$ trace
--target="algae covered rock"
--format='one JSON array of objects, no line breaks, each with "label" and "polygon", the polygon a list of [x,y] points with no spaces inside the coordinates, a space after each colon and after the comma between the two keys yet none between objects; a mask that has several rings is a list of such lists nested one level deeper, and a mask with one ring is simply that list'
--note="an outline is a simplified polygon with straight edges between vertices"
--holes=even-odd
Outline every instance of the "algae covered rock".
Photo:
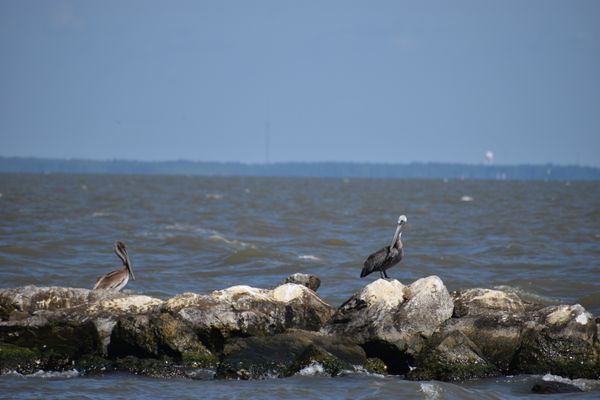
[{"label": "algae covered rock", "polygon": [[346,340],[331,337],[314,332],[294,330],[289,332],[278,334],[268,337],[254,337],[233,339],[225,345],[221,363],[217,371],[217,377],[222,378],[247,379],[261,379],[269,377],[282,377],[292,375],[317,362],[327,375],[335,375],[345,369],[353,369],[353,365],[363,365],[366,361],[365,353],[360,347]]},{"label": "algae covered rock", "polygon": [[132,356],[140,358],[169,358],[185,365],[191,365],[204,368],[215,368],[218,360],[201,342],[190,326],[167,313],[149,315],[136,315],[124,317],[119,320],[113,330],[108,351],[108,355],[113,358]]},{"label": "algae covered rock", "polygon": [[568,377],[597,379],[600,375],[600,322],[580,305],[543,306],[525,302],[513,293],[487,289],[470,289],[449,294],[440,279],[434,276],[418,280],[407,286],[396,280],[377,280],[367,285],[336,310],[321,299],[313,290],[302,284],[286,283],[270,289],[235,286],[205,294],[186,293],[164,300],[143,295],[81,289],[31,286],[0,290],[0,374],[15,371],[27,374],[40,369],[62,371],[76,368],[83,373],[102,373],[117,371],[160,377],[259,379],[304,374],[335,376],[351,371],[369,371],[379,373],[406,374],[409,379],[459,380],[518,373],[534,374],[551,373]]},{"label": "algae covered rock", "polygon": [[459,331],[453,331],[449,334],[434,335],[417,356],[415,360],[416,367],[408,373],[408,378],[415,380],[428,380],[459,381],[500,375],[500,371],[483,357],[479,348],[466,336]]},{"label": "algae covered rock", "polygon": [[550,373],[570,378],[583,378],[598,379],[600,375],[600,346],[595,319],[580,304],[568,306],[564,305],[546,307],[536,312],[532,321],[525,324],[522,336],[522,343],[515,357],[515,373]]},{"label": "algae covered rock", "polygon": [[451,335],[458,331],[470,339],[483,357],[497,367],[499,371],[506,374],[510,373],[513,367],[514,357],[521,344],[521,335],[524,324],[531,319],[529,312],[542,306],[523,302],[516,294],[495,290],[477,288],[453,293],[455,306],[452,318],[445,322],[441,328],[440,336]]}]

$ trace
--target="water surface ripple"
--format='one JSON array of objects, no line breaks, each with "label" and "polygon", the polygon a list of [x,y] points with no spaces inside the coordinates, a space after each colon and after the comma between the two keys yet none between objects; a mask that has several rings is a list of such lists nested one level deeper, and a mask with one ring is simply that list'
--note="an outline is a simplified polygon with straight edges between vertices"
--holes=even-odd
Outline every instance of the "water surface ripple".
[{"label": "water surface ripple", "polygon": [[529,300],[547,303],[580,303],[597,316],[600,312],[600,182],[542,182],[390,180],[287,178],[0,174],[0,288],[34,284],[92,288],[96,277],[120,266],[111,246],[116,239],[126,242],[137,280],[131,281],[125,290],[165,298],[181,292],[206,292],[238,284],[272,288],[293,272],[313,273],[323,280],[319,292],[325,300],[337,306],[376,276],[359,279],[362,264],[367,255],[390,241],[399,213],[409,216],[404,236],[405,260],[387,273],[405,283],[433,274],[440,276],[450,290],[473,287],[493,287],[514,291]]}]

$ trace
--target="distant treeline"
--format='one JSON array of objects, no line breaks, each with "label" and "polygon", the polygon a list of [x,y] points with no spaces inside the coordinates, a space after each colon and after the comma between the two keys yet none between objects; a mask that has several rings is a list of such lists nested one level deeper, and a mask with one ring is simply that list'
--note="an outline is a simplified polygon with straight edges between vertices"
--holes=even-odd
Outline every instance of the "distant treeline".
[{"label": "distant treeline", "polygon": [[332,162],[316,162],[312,163],[292,162],[261,164],[250,164],[227,162],[166,161],[150,162],[119,160],[96,161],[92,160],[70,159],[65,160],[55,159],[9,157],[0,157],[0,172],[29,173],[118,174],[165,175],[246,176],[294,176],[372,178],[434,179],[541,180],[600,180],[600,168],[578,166],[538,165],[482,165],[443,163],[421,163],[399,164]]}]

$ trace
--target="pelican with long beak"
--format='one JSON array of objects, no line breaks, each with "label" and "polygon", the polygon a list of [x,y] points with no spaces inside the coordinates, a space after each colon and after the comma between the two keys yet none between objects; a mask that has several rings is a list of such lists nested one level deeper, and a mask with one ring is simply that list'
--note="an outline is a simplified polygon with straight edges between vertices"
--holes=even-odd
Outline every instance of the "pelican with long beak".
[{"label": "pelican with long beak", "polygon": [[386,270],[400,262],[403,256],[403,245],[401,241],[402,230],[407,221],[407,217],[405,215],[401,215],[398,219],[397,227],[390,245],[385,247],[370,255],[364,263],[364,266],[361,273],[361,278],[366,276],[375,271],[380,271],[380,278],[389,278],[386,272]]},{"label": "pelican with long beak", "polygon": [[124,242],[118,241],[114,243],[114,250],[116,254],[121,260],[123,263],[124,267],[108,273],[98,278],[92,290],[100,289],[120,291],[128,282],[130,274],[133,280],[135,280],[135,276],[134,276],[131,263],[129,259]]}]

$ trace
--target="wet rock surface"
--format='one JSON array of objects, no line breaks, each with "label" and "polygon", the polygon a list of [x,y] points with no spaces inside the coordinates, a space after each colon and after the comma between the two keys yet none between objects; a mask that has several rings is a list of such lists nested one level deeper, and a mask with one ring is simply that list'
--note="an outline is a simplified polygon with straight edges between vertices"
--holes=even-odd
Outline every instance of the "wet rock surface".
[{"label": "wet rock surface", "polygon": [[0,290],[0,373],[15,371],[27,374],[41,369],[62,371],[76,368],[83,373],[92,374],[120,371],[158,377],[185,377],[193,379],[259,379],[304,374],[334,376],[355,371],[401,374],[410,379],[451,381],[512,374],[555,374],[570,378],[598,378],[600,373],[599,321],[579,305],[544,306],[525,302],[514,293],[487,289],[472,289],[450,293],[438,277],[432,276],[405,285],[398,281],[379,279],[368,284],[337,309],[323,301],[316,293],[318,278],[296,273],[274,289],[235,286],[206,294],[186,293],[164,300],[142,295],[68,288],[27,286]]}]

